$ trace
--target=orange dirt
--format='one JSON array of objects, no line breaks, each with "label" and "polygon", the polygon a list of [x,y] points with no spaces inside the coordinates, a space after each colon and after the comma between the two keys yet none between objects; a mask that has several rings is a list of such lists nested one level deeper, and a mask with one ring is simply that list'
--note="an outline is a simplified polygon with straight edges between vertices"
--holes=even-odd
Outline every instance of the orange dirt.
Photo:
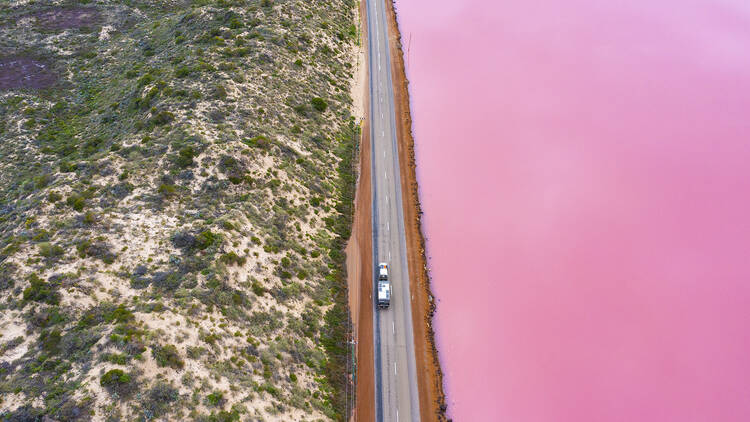
[{"label": "orange dirt", "polygon": [[432,328],[432,316],[435,310],[435,301],[430,291],[429,280],[425,256],[424,239],[421,230],[421,210],[416,173],[416,166],[412,133],[408,84],[405,71],[401,37],[392,0],[387,3],[389,34],[389,42],[395,103],[398,147],[406,232],[407,253],[412,301],[412,313],[420,404],[420,415],[423,422],[446,420],[445,412],[446,407],[442,381],[442,374]]},{"label": "orange dirt", "polygon": [[[352,232],[346,248],[349,292],[349,302],[353,327],[353,335],[356,342],[356,402],[350,420],[368,422],[375,421],[374,361],[373,346],[372,278],[373,271],[372,254],[372,208],[369,107],[369,85],[364,85],[364,102],[365,118],[361,128],[359,171]],[[363,45],[367,45],[367,31],[366,8],[363,0],[360,5],[360,14]],[[368,62],[361,64],[367,68]]]}]

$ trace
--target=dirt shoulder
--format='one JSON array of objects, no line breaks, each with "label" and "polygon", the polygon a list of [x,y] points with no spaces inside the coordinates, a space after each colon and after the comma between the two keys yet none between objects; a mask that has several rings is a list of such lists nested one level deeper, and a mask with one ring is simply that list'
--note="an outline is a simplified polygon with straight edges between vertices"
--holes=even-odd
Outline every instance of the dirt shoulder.
[{"label": "dirt shoulder", "polygon": [[355,408],[351,416],[350,421],[375,421],[375,411],[373,329],[372,294],[372,207],[369,102],[369,80],[367,55],[365,50],[367,43],[367,22],[365,1],[360,4],[361,39],[362,53],[358,64],[361,68],[360,74],[364,79],[355,84],[353,89],[361,91],[353,96],[360,99],[364,117],[361,129],[359,171],[352,233],[346,249],[349,292],[349,302],[353,327],[353,336],[356,343],[355,351],[357,364],[355,386],[357,398]]},{"label": "dirt shoulder", "polygon": [[409,104],[408,82],[405,72],[400,32],[398,27],[393,0],[387,0],[391,65],[395,102],[400,170],[403,198],[410,283],[412,298],[412,315],[419,390],[421,421],[446,421],[445,411],[446,407],[442,379],[442,374],[432,328],[432,319],[435,309],[435,302],[430,290],[425,254],[424,239],[421,230],[421,210],[416,173],[416,166]]}]

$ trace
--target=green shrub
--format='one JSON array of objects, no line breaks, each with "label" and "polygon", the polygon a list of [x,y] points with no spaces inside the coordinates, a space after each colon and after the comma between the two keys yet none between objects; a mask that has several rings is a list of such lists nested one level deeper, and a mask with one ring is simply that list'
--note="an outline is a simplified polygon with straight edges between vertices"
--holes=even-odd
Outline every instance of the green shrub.
[{"label": "green shrub", "polygon": [[86,204],[86,203],[85,199],[81,196],[77,194],[73,193],[67,198],[66,203],[75,210],[78,211],[82,211]]},{"label": "green shrub", "polygon": [[81,145],[81,154],[85,157],[95,154],[100,148],[104,142],[101,138],[96,137],[88,140]]},{"label": "green shrub", "polygon": [[183,78],[189,76],[193,71],[192,67],[182,65],[175,69],[175,76],[178,78]]},{"label": "green shrub", "polygon": [[38,189],[41,189],[47,186],[52,180],[52,176],[49,174],[44,174],[34,178],[35,187]]},{"label": "green shrub", "polygon": [[234,252],[229,252],[224,254],[220,257],[220,261],[228,265],[236,265],[243,266],[246,262],[246,257],[242,257],[238,255]]},{"label": "green shrub", "polygon": [[258,281],[253,281],[252,286],[253,293],[257,296],[262,296],[265,294],[266,290]]},{"label": "green shrub", "polygon": [[60,162],[59,166],[60,172],[64,173],[68,173],[76,171],[78,167],[77,164],[73,164],[67,161],[64,160]]},{"label": "green shrub", "polygon": [[126,365],[129,358],[127,355],[119,353],[106,353],[102,355],[102,360],[108,362],[115,364],[122,365]]},{"label": "green shrub", "polygon": [[220,240],[220,236],[211,232],[210,230],[204,230],[197,235],[195,239],[195,246],[197,249],[204,250],[218,242]]},{"label": "green shrub", "polygon": [[181,168],[185,168],[189,167],[195,163],[193,159],[196,155],[196,154],[192,146],[188,146],[179,150],[179,151],[175,159],[175,164]]},{"label": "green shrub", "polygon": [[32,238],[33,241],[38,242],[47,242],[50,238],[50,233],[47,231],[42,229],[35,233],[33,237]]},{"label": "green shrub", "polygon": [[100,385],[104,387],[113,388],[131,382],[131,376],[122,370],[120,369],[113,369],[103,374],[100,380]]},{"label": "green shrub", "polygon": [[97,258],[108,264],[113,263],[117,256],[110,250],[111,246],[107,243],[103,242],[92,243],[89,239],[83,239],[78,242],[76,246],[80,258],[91,257]]},{"label": "green shrub", "polygon": [[271,141],[267,137],[262,135],[259,135],[245,141],[248,146],[257,148],[266,149],[271,145]]},{"label": "green shrub", "polygon": [[152,126],[159,126],[167,124],[173,121],[175,118],[174,114],[168,111],[160,111],[152,115],[148,122]]},{"label": "green shrub", "polygon": [[62,337],[61,332],[58,328],[53,330],[43,330],[40,334],[39,340],[41,344],[42,350],[50,354],[54,355],[59,352],[59,345],[61,341]]},{"label": "green shrub", "polygon": [[50,242],[43,242],[39,244],[39,253],[42,257],[49,258],[54,259],[52,258],[57,258],[64,255],[65,251],[61,246],[49,243]]},{"label": "green shrub", "polygon": [[29,279],[31,285],[23,291],[23,297],[24,301],[34,301],[51,304],[55,305],[59,303],[59,294],[54,289],[52,285],[44,281],[34,274],[30,274]]},{"label": "green shrub", "polygon": [[323,112],[327,109],[328,105],[326,101],[321,98],[317,97],[316,97],[311,100],[311,103],[314,109],[319,112]]},{"label": "green shrub", "polygon": [[91,225],[95,224],[97,220],[97,214],[92,211],[87,211],[84,215],[82,219],[83,224]]},{"label": "green shrub", "polygon": [[175,345],[171,345],[159,346],[152,346],[152,353],[159,367],[169,367],[175,369],[181,369],[184,367],[184,363]]},{"label": "green shrub", "polygon": [[175,185],[166,183],[163,183],[158,186],[157,192],[164,197],[169,197],[173,196],[176,192],[177,189]]},{"label": "green shrub", "polygon": [[212,96],[216,99],[224,100],[226,99],[228,94],[226,89],[221,83],[215,85],[212,91]]},{"label": "green shrub", "polygon": [[222,405],[225,401],[223,395],[223,393],[219,391],[215,391],[206,396],[206,404],[212,406],[218,406]]},{"label": "green shrub", "polygon": [[[160,381],[155,384],[145,395],[142,405],[143,409],[153,417],[157,418],[170,411],[171,404],[179,398],[178,390],[166,382]],[[148,420],[146,417],[144,420]]]},{"label": "green shrub", "polygon": [[113,321],[117,323],[125,323],[133,320],[134,316],[132,312],[126,308],[123,304],[119,304],[115,309],[110,312],[103,315],[104,320],[109,323]]},{"label": "green shrub", "polygon": [[48,195],[47,200],[52,203],[55,203],[61,200],[62,199],[62,195],[55,191],[50,191]]}]

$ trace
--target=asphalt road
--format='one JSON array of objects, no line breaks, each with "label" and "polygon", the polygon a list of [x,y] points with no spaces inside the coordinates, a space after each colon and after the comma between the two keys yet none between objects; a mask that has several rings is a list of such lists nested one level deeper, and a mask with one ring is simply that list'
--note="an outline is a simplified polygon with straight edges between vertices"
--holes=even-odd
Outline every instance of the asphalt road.
[{"label": "asphalt road", "polygon": [[[370,99],[373,207],[373,267],[376,271],[378,262],[389,263],[392,292],[390,308],[379,310],[373,297],[374,319],[374,335],[376,420],[392,422],[409,421],[419,421],[420,417],[412,322],[402,198],[396,137],[396,122],[388,43],[388,27],[384,0],[367,0],[367,6],[369,49]],[[377,284],[377,277],[373,273],[373,282]],[[374,283],[373,292],[377,292],[377,287]]]}]

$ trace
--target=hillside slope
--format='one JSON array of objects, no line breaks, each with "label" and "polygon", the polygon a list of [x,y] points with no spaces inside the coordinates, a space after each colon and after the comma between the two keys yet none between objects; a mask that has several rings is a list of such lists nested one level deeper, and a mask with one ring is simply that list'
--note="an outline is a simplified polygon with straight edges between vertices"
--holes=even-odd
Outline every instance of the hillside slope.
[{"label": "hillside slope", "polygon": [[0,335],[0,420],[206,420],[340,420],[346,416],[348,381],[346,336],[349,328],[343,267],[343,244],[349,236],[358,130],[350,96],[358,31],[354,0],[0,1]]}]

